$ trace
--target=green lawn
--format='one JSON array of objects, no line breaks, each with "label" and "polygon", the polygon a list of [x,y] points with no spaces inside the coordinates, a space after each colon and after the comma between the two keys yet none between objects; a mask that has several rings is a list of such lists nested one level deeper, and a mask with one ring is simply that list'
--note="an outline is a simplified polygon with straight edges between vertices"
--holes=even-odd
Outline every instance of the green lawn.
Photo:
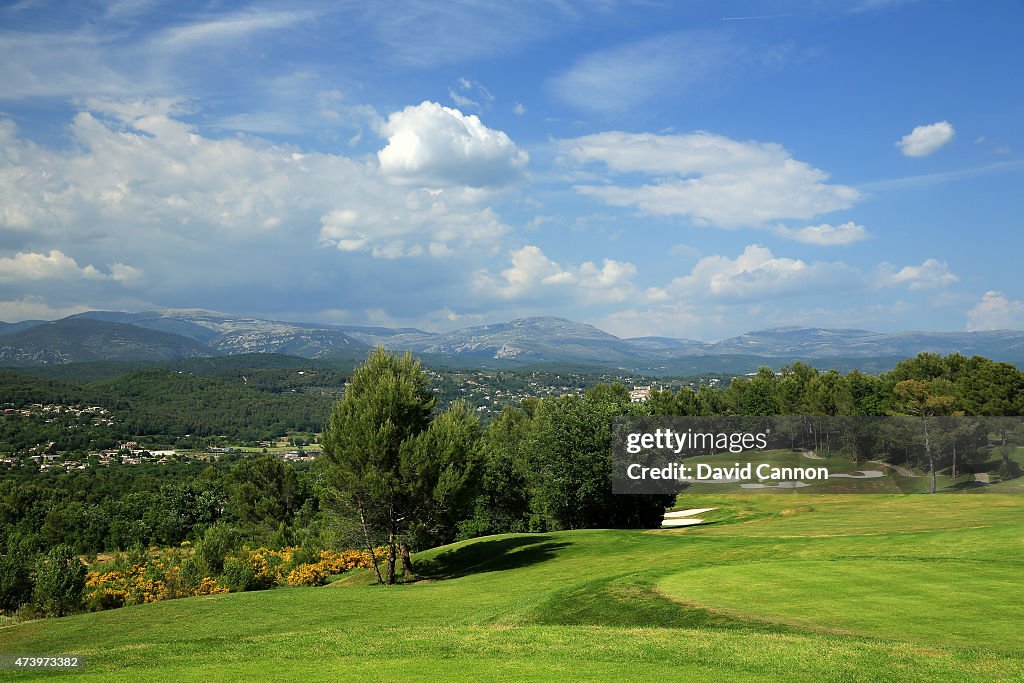
[{"label": "green lawn", "polygon": [[591,680],[743,681],[748,680],[1024,680],[1024,610],[1019,592],[1024,571],[1024,497],[1008,495],[954,496],[703,496],[687,494],[678,501],[685,507],[718,507],[705,525],[669,531],[579,531],[487,538],[422,554],[416,559],[431,579],[396,587],[371,587],[366,573],[349,577],[339,585],[193,598],[0,628],[0,652],[27,654],[85,653],[89,667],[82,673],[35,674],[39,679],[70,676],[78,680]]}]

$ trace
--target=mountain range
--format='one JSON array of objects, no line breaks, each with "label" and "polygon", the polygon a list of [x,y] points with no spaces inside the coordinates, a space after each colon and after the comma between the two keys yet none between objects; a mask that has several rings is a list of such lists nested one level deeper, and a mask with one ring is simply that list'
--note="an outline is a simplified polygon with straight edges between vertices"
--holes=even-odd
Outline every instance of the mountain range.
[{"label": "mountain range", "polygon": [[696,372],[732,372],[765,364],[776,366],[802,359],[822,367],[882,369],[921,352],[975,354],[1013,363],[1024,363],[1024,331],[878,333],[864,330],[787,327],[756,331],[715,342],[659,337],[620,338],[587,324],[551,317],[535,317],[441,333],[413,329],[283,322],[194,309],[135,312],[91,311],[59,320],[0,323],[0,365],[37,365],[102,360],[163,360],[257,352],[287,354],[306,358],[360,360],[374,346],[416,353],[434,363],[511,368],[554,363],[611,367],[655,374],[680,374]]}]

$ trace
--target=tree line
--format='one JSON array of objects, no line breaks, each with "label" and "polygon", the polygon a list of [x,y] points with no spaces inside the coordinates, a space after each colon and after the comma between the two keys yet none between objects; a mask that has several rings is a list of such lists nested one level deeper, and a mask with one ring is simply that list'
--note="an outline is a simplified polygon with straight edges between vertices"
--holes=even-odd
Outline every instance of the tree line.
[{"label": "tree line", "polygon": [[[200,541],[214,533],[208,546],[230,551],[232,544],[388,549],[375,571],[383,584],[414,576],[413,552],[455,540],[489,534],[603,527],[656,527],[672,496],[615,496],[611,494],[611,417],[621,415],[787,415],[815,417],[812,433],[818,447],[841,449],[845,439],[829,420],[838,416],[907,415],[939,419],[947,415],[989,416],[1020,415],[1024,406],[1024,376],[1015,367],[977,357],[921,355],[884,374],[822,372],[798,362],[777,373],[767,368],[724,387],[654,391],[646,403],[632,403],[626,386],[602,383],[580,394],[524,400],[483,426],[475,410],[458,400],[442,411],[425,372],[412,357],[377,350],[354,372],[342,398],[324,418],[323,456],[314,463],[291,464],[272,457],[227,456],[217,463],[99,468],[65,473],[0,472],[0,556],[27,572],[38,566],[38,558],[64,544],[77,554]],[[929,438],[931,473],[942,467],[969,465],[991,429],[979,422],[951,440]],[[222,409],[211,388],[209,404],[174,406],[182,412]],[[1005,479],[1017,475],[1015,464],[1004,447]],[[921,457],[922,448],[889,454],[893,459]],[[127,391],[120,400],[133,401],[148,391]],[[43,387],[52,392],[64,391],[59,383]]]}]

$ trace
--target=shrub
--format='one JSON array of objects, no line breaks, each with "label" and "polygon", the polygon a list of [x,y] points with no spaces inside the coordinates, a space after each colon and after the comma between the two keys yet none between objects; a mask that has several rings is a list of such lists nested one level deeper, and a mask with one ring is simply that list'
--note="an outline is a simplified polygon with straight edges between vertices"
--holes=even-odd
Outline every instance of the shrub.
[{"label": "shrub", "polygon": [[208,577],[212,573],[207,566],[205,562],[201,557],[194,556],[185,559],[182,563],[179,573],[179,579],[184,587],[192,591],[198,588],[203,580]]},{"label": "shrub", "polygon": [[125,605],[128,595],[125,591],[117,589],[107,588],[103,588],[89,593],[86,599],[86,606],[91,611],[98,611],[119,608]]},{"label": "shrub", "polygon": [[81,562],[68,545],[58,545],[45,555],[37,567],[34,603],[44,614],[51,616],[63,616],[77,610],[82,606],[87,572],[85,565]]},{"label": "shrub", "polygon": [[1022,473],[1021,466],[1016,461],[1009,459],[1004,459],[1000,465],[998,473],[1002,481],[1007,481],[1019,477]]},{"label": "shrub", "polygon": [[7,613],[13,613],[22,605],[31,600],[34,586],[31,575],[28,557],[23,553],[12,548],[8,553],[0,558],[0,611]]},{"label": "shrub", "polygon": [[287,578],[287,583],[292,586],[321,586],[327,574],[322,565],[318,564],[302,564],[290,572]]},{"label": "shrub", "polygon": [[204,577],[192,593],[197,596],[204,595],[227,593],[229,589],[213,578],[209,577]]},{"label": "shrub", "polygon": [[224,561],[222,577],[223,581],[227,586],[231,592],[241,592],[249,590],[255,587],[256,583],[256,573],[251,564],[245,558],[233,557]]},{"label": "shrub", "polygon": [[231,551],[237,547],[238,541],[238,535],[235,529],[223,523],[217,523],[207,529],[202,540],[195,545],[195,554],[205,562],[208,569],[213,575],[223,572],[225,559]]}]

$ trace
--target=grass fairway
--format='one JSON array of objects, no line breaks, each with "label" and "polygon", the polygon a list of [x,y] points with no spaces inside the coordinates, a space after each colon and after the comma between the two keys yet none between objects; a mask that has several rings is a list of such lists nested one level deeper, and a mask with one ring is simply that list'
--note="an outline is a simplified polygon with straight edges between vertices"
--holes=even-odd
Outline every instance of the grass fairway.
[{"label": "grass fairway", "polygon": [[648,532],[591,530],[481,539],[422,554],[417,559],[431,579],[389,588],[368,585],[366,574],[350,576],[343,585],[194,598],[5,627],[0,632],[0,652],[30,654],[86,654],[88,669],[81,673],[11,674],[12,678],[72,677],[76,680],[596,680],[746,681],[751,680],[1024,680],[1024,603],[1020,594],[1024,569],[1024,496],[990,494],[977,496],[769,496],[683,495],[684,507],[718,507],[702,526]]}]

